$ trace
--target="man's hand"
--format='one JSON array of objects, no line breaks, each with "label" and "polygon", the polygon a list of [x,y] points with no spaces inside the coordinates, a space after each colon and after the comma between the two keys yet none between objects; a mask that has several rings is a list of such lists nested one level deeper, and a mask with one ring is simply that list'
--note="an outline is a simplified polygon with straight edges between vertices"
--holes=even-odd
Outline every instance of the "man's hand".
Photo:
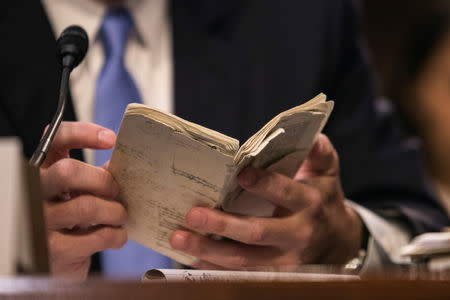
[{"label": "man's hand", "polygon": [[69,159],[69,150],[78,148],[109,149],[115,144],[115,134],[107,129],[90,123],[74,122],[62,122],[47,157],[40,171],[43,190],[46,201],[44,205],[48,239],[51,272],[55,275],[66,275],[83,279],[87,276],[91,255],[99,251],[110,248],[121,248],[127,240],[127,234],[123,226],[126,221],[127,215],[125,209],[119,202],[113,201],[117,196],[119,190],[110,173],[103,168],[95,167],[73,159]]},{"label": "man's hand", "polygon": [[281,267],[285,270],[290,267],[294,268],[302,264],[322,263],[333,264],[343,264],[356,255],[361,245],[361,221],[354,211],[344,204],[344,197],[339,178],[339,166],[337,154],[326,135],[320,135],[309,155],[293,179],[276,173],[248,167],[238,177],[239,183],[246,191],[272,203],[277,207],[273,217],[267,218],[234,215],[202,207],[192,208],[186,216],[186,225],[194,231],[219,235],[233,240],[220,240],[212,239],[196,233],[179,230],[172,233],[170,241],[173,248],[200,258],[194,267],[200,268],[252,270],[267,267]]}]

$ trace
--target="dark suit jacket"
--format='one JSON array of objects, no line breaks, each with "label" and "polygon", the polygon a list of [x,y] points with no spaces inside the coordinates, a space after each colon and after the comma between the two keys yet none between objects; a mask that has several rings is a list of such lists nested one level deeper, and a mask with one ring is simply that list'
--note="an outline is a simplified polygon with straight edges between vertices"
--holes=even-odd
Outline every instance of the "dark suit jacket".
[{"label": "dark suit jacket", "polygon": [[[175,114],[244,141],[275,114],[309,99],[321,91],[336,101],[335,109],[325,129],[340,155],[342,183],[347,197],[370,208],[396,208],[406,215],[417,232],[437,230],[449,221],[427,189],[417,148],[409,146],[391,115],[375,113],[372,81],[358,45],[355,14],[348,0],[285,1],[259,0],[236,1],[226,0],[191,0],[187,1],[173,1],[170,8],[173,36]],[[23,140],[25,155],[30,156],[37,145],[45,125],[49,123],[56,108],[59,77],[59,69],[55,54],[55,39],[48,20],[38,0],[24,6],[18,1],[2,1],[0,13],[1,62],[0,75],[0,135],[17,135]],[[69,103],[64,120],[76,120],[73,105]],[[81,159],[81,151],[75,151],[74,157]]]}]

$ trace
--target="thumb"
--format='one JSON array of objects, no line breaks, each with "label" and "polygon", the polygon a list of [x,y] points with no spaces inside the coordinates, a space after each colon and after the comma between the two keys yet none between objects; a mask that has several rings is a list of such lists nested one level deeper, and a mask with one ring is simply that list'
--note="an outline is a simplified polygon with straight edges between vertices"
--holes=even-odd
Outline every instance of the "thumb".
[{"label": "thumb", "polygon": [[109,168],[110,162],[110,160],[107,161],[100,167],[106,170],[110,169]]},{"label": "thumb", "polygon": [[295,177],[298,180],[305,179],[306,177],[324,175],[330,176],[334,176],[339,174],[339,161],[337,153],[327,136],[323,134],[319,134],[308,156],[298,171]]},{"label": "thumb", "polygon": [[63,158],[69,157],[69,151],[73,149],[82,149],[86,148],[95,149],[108,149],[114,146],[116,138],[115,133],[111,130],[92,123],[82,122],[62,122],[50,147],[47,157],[42,166],[42,167],[47,168],[57,161]]}]

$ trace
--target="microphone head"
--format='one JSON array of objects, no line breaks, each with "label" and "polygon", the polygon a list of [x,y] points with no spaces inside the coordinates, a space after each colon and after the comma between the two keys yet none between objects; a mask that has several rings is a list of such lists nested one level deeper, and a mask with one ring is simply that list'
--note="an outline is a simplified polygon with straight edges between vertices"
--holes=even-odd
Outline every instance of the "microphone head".
[{"label": "microphone head", "polygon": [[75,68],[83,59],[86,54],[88,47],[88,36],[84,29],[79,26],[73,25],[66,28],[61,34],[57,42],[57,52],[58,56],[64,67],[68,67]]}]

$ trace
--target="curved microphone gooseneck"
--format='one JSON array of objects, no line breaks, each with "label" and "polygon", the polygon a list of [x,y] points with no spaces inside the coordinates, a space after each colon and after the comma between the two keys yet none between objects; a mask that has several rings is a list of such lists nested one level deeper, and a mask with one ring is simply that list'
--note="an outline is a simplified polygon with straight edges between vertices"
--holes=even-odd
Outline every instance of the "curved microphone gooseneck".
[{"label": "curved microphone gooseneck", "polygon": [[57,110],[48,128],[31,158],[29,162],[32,165],[38,167],[44,162],[54,137],[62,120],[66,104],[68,89],[68,85],[71,71],[83,60],[88,48],[88,37],[84,29],[78,26],[70,26],[63,31],[57,42],[57,53],[62,65],[62,73],[59,94],[59,98]]}]

